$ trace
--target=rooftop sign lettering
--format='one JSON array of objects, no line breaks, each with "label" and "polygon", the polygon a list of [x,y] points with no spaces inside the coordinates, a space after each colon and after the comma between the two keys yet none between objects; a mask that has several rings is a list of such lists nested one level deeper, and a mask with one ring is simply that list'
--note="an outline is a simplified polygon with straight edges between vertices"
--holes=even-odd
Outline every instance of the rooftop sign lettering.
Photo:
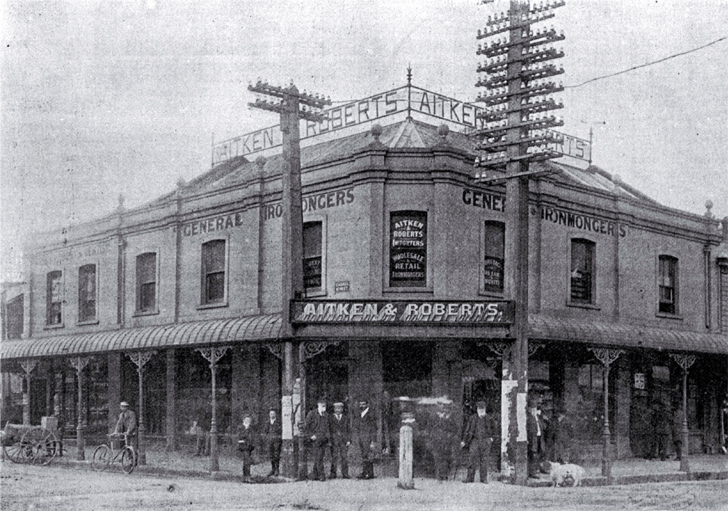
[{"label": "rooftop sign lettering", "polygon": [[[477,113],[485,110],[480,106],[465,102],[413,86],[405,86],[324,110],[325,120],[318,122],[300,120],[300,136],[302,141],[308,139],[325,135],[335,131],[360,126],[359,132],[368,129],[368,123],[391,117],[393,123],[397,114],[433,117],[450,124],[452,128],[461,128],[464,133],[482,127],[482,121],[477,119]],[[279,126],[272,126],[214,144],[212,150],[212,161],[214,165],[235,157],[249,155],[277,147],[282,145],[282,134]],[[567,156],[586,161],[590,160],[591,147],[588,141],[564,134],[564,142],[554,149]]]}]

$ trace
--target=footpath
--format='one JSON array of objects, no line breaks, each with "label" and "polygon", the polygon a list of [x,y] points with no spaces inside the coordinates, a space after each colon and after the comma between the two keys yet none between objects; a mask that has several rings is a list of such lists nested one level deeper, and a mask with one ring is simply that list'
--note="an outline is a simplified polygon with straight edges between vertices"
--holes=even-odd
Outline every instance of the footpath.
[{"label": "footpath", "polygon": [[[582,482],[582,486],[602,486],[610,484],[617,485],[700,480],[728,480],[728,455],[720,454],[696,454],[689,457],[690,472],[680,472],[680,462],[676,460],[659,461],[636,458],[613,461],[611,482],[601,475],[601,466],[585,466],[585,476]],[[225,451],[219,455],[219,471],[211,472],[211,458],[194,456],[185,450],[168,452],[162,448],[153,446],[146,449],[146,464],[137,466],[134,473],[146,473],[151,475],[177,477],[207,478],[240,482],[242,478],[241,460]],[[91,461],[95,446],[85,448],[85,460],[81,461],[77,460],[77,449],[70,445],[63,456],[56,456],[52,463],[72,468],[92,470]],[[251,472],[253,483],[284,483],[294,481],[283,477],[267,477],[271,464],[266,460],[259,460],[252,468]],[[396,460],[375,465],[375,474],[376,478],[397,479]],[[528,486],[545,487],[552,485],[548,474],[541,474],[538,479],[528,479]],[[466,467],[459,467],[451,477],[451,481],[462,481],[465,477]],[[349,473],[354,479],[361,469],[355,461],[350,464]],[[490,481],[506,480],[504,475],[494,472],[488,475]],[[415,467],[415,478],[420,479],[424,476]],[[313,466],[309,461],[309,470]],[[327,459],[326,471],[329,466]]]}]

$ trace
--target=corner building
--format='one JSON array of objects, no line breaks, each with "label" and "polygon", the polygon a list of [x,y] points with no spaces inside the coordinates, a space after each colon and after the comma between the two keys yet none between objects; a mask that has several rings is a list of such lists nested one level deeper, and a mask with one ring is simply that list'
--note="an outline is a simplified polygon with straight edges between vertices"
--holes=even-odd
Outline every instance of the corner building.
[{"label": "corner building", "polygon": [[[217,426],[222,438],[233,433],[243,413],[252,413],[262,424],[269,408],[282,409],[282,321],[292,320],[301,349],[307,409],[321,396],[351,404],[364,396],[374,403],[382,448],[396,446],[401,397],[450,397],[460,420],[474,400],[483,399],[504,433],[508,428],[505,394],[513,388],[510,327],[514,316],[507,283],[509,268],[505,186],[475,182],[473,140],[466,135],[477,108],[410,86],[377,96],[377,110],[343,106],[335,124],[306,129],[302,150],[304,295],[293,303],[291,318],[281,318],[281,155],[272,128],[217,146],[213,169],[143,207],[119,210],[97,221],[35,236],[27,249],[21,338],[2,341],[3,420],[39,422],[42,415],[61,415],[66,438],[75,436],[80,419],[87,438],[101,437],[114,424],[122,398],[138,410],[141,403],[147,439],[164,439],[171,449],[179,445],[194,418],[209,410],[212,388],[210,364],[198,349],[219,348],[216,375]],[[544,413],[552,417],[551,440],[558,438],[557,417],[562,411],[569,421],[569,457],[582,463],[601,458],[605,390],[614,458],[653,454],[651,412],[656,402],[675,410],[682,401],[682,362],[688,368],[687,395],[691,452],[718,452],[724,434],[721,411],[728,378],[728,257],[725,221],[666,208],[600,169],[576,157],[536,164],[555,172],[530,184],[529,321],[529,393],[541,396]],[[506,453],[506,437],[503,433],[492,454]],[[604,364],[609,368],[608,386],[604,385]]]}]

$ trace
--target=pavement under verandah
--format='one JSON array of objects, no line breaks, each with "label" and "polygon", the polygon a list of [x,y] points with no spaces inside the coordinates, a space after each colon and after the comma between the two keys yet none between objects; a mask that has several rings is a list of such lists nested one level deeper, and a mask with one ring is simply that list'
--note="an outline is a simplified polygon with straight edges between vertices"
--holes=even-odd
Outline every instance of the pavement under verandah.
[{"label": "pavement under verandah", "polygon": [[[728,479],[728,454],[696,454],[689,457],[690,473],[680,471],[680,461],[672,459],[663,461],[632,458],[612,461],[612,484],[632,484],[675,481]],[[146,465],[137,467],[136,471],[150,474],[210,478],[235,481],[242,479],[242,467],[240,458],[225,448],[221,449],[218,472],[210,473],[210,456],[194,456],[187,447],[170,453],[161,445],[153,444],[146,449]],[[75,446],[66,444],[64,456],[55,458],[52,463],[77,466],[87,466],[91,471],[91,461],[96,444],[85,448],[85,461],[76,461],[77,451]],[[271,483],[292,481],[283,477],[265,478],[270,469],[270,461],[256,453],[251,472],[254,481]],[[382,462],[375,464],[375,476],[396,480],[398,474],[395,457],[384,457]],[[601,465],[586,465],[582,486],[593,486],[609,484],[601,474]],[[540,474],[539,479],[528,479],[528,486],[547,486],[552,483],[549,474]],[[354,480],[361,471],[355,456],[350,456],[349,474]],[[449,479],[462,481],[466,474],[466,467],[461,464]],[[489,481],[506,480],[505,476],[497,472],[490,472]],[[428,479],[415,467],[414,473],[416,480]],[[325,469],[328,476],[329,465],[327,456]],[[313,463],[309,461],[309,472]]]}]

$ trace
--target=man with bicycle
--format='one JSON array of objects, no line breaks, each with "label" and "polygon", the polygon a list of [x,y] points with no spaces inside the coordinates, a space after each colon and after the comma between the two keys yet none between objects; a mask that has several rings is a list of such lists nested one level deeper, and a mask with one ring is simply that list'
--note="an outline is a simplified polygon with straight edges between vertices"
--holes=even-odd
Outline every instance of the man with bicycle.
[{"label": "man with bicycle", "polygon": [[136,416],[134,411],[130,410],[128,402],[124,401],[119,404],[121,411],[113,433],[116,435],[125,435],[127,444],[132,446],[136,451],[137,447],[137,437],[136,433],[137,427]]}]

